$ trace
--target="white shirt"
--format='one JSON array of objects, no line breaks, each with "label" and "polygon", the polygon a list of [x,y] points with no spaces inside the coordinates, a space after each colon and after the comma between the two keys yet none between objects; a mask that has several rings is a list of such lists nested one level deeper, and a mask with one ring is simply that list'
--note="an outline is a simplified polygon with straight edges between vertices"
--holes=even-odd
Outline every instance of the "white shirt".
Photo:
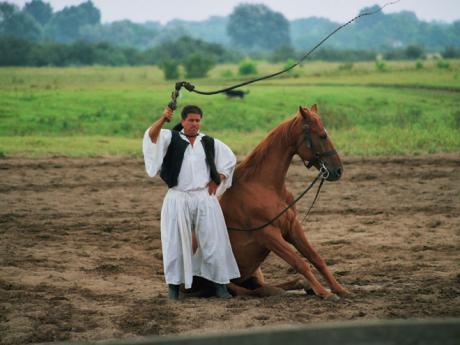
[{"label": "white shirt", "polygon": [[[210,169],[205,160],[205,152],[201,140],[204,134],[199,133],[193,145],[189,141],[182,131],[180,137],[185,141],[190,143],[185,150],[184,157],[178,179],[178,184],[172,188],[181,191],[190,191],[205,189],[210,181]],[[148,128],[144,135],[143,148],[145,167],[148,175],[152,177],[156,175],[161,168],[168,147],[171,141],[172,134],[170,130],[162,129],[155,144],[151,141]],[[236,158],[230,148],[218,139],[215,139],[215,160],[217,172],[225,176],[225,180],[220,184],[216,194],[218,196],[231,186],[232,179],[234,168],[236,164]]]}]

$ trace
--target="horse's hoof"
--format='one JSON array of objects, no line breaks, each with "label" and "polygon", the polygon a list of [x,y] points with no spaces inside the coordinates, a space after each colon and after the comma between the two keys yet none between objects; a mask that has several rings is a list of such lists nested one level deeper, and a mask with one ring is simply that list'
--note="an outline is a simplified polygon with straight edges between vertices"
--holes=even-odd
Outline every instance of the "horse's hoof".
[{"label": "horse's hoof", "polygon": [[324,300],[334,302],[340,301],[340,297],[338,295],[334,294],[331,294],[325,297],[323,297]]},{"label": "horse's hoof", "polygon": [[305,278],[305,280],[301,282],[301,286],[307,295],[315,295],[314,291],[311,287],[307,280]]},{"label": "horse's hoof", "polygon": [[304,288],[304,291],[306,295],[315,295],[314,290],[310,288]]},{"label": "horse's hoof", "polygon": [[338,291],[334,291],[335,294],[341,297],[352,297],[353,295],[353,293],[348,290],[344,289],[345,290]]}]

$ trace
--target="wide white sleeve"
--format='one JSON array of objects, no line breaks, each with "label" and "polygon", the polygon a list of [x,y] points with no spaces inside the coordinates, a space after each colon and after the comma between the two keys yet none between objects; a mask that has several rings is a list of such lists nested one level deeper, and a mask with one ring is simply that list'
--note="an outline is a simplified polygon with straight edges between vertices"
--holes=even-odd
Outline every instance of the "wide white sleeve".
[{"label": "wide white sleeve", "polygon": [[234,154],[228,146],[219,140],[215,138],[215,160],[217,172],[224,175],[226,178],[219,186],[216,193],[217,197],[223,194],[227,189],[231,187],[233,175],[236,164],[236,158]]},{"label": "wide white sleeve", "polygon": [[161,130],[156,143],[152,143],[149,134],[149,129],[145,131],[143,142],[143,151],[145,166],[147,174],[151,177],[155,176],[160,169],[162,165],[164,157],[167,151],[167,149],[171,141],[171,131],[166,129],[161,129]]}]

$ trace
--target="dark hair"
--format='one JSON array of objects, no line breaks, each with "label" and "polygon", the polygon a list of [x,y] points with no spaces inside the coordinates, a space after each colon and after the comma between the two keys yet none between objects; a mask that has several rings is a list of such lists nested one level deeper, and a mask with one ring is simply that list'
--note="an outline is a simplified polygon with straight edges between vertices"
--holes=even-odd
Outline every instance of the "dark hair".
[{"label": "dark hair", "polygon": [[[197,106],[193,105],[187,105],[182,109],[181,116],[181,117],[183,120],[187,118],[188,114],[192,113],[195,114],[199,114],[201,118],[202,116],[203,118],[203,113],[201,109]],[[173,130],[177,131],[181,131],[183,128],[182,124],[180,122],[173,127]]]},{"label": "dark hair", "polygon": [[199,114],[202,118],[203,114],[201,108],[197,107],[199,106],[191,105],[186,105],[183,109],[181,113],[181,115],[182,119],[186,119],[188,114],[192,113],[197,114]]}]

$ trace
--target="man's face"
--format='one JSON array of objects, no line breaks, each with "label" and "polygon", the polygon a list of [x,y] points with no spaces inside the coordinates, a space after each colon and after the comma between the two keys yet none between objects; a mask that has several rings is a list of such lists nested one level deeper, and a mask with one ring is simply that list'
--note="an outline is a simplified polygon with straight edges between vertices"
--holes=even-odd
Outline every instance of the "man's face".
[{"label": "man's face", "polygon": [[201,115],[199,114],[193,113],[189,113],[186,118],[181,120],[181,123],[184,129],[184,132],[186,135],[193,136],[197,134],[200,128],[201,119]]}]

